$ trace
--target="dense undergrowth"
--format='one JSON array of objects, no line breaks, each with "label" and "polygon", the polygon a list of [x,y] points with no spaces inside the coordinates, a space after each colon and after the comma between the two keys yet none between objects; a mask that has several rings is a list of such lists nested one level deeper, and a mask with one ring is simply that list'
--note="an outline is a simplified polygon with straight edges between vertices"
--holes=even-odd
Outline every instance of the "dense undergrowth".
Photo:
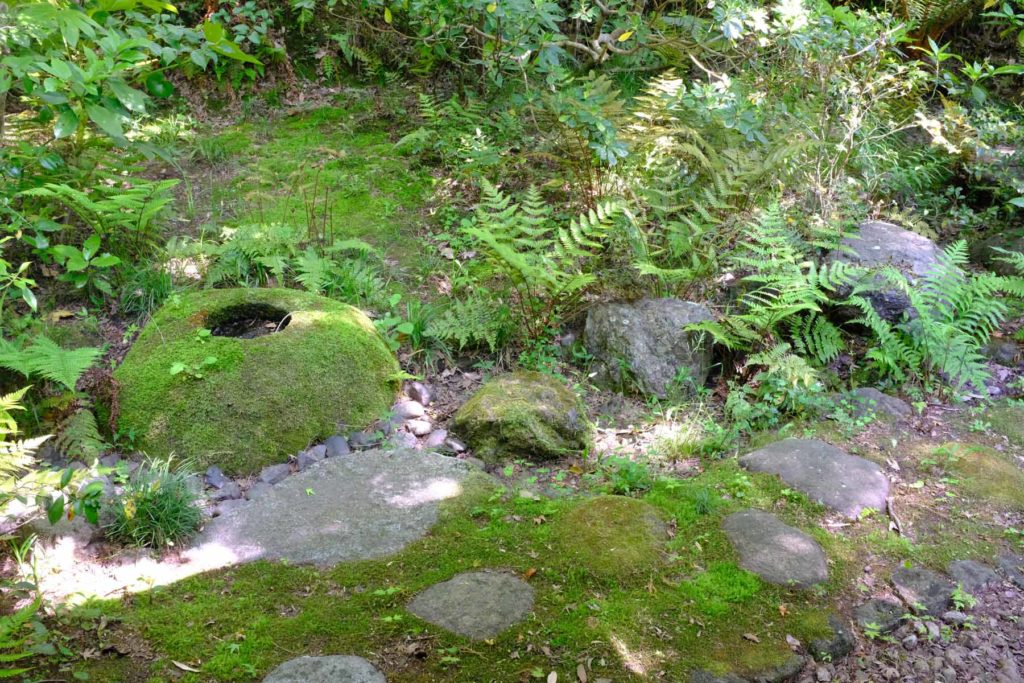
[{"label": "dense undergrowth", "polygon": [[[706,386],[680,379],[678,396],[651,402],[652,410],[693,409],[695,437],[675,454],[709,462],[709,487],[746,476],[715,460],[754,434],[825,414],[852,424],[829,397],[852,386],[874,385],[900,392],[915,402],[978,400],[992,378],[986,356],[992,340],[1015,335],[1024,291],[1020,208],[1024,206],[1019,49],[1024,11],[1017,3],[852,3],[814,1],[681,3],[376,0],[183,1],[176,7],[161,0],[18,0],[0,5],[0,364],[2,368],[0,506],[19,499],[55,522],[79,516],[98,523],[103,488],[87,482],[100,455],[134,450],[141,438],[121,416],[120,385],[113,371],[152,312],[192,289],[241,286],[297,288],[363,308],[410,374],[430,373],[445,367],[530,368],[587,383],[591,358],[574,336],[588,307],[598,301],[670,296],[709,304],[716,319],[693,327],[715,351],[716,367]],[[216,577],[228,594],[183,584],[124,608],[123,621],[182,660],[199,651],[217,676],[262,670],[317,631],[325,651],[364,633],[382,648],[406,630],[402,620],[383,621],[394,602],[474,558],[536,573],[550,589],[536,616],[545,638],[576,653],[588,650],[590,612],[600,611],[602,636],[650,653],[665,620],[739,633],[721,605],[744,599],[752,613],[776,612],[784,596],[739,574],[720,542],[715,513],[696,514],[690,489],[656,481],[642,497],[678,523],[671,549],[701,543],[706,573],[674,565],[649,583],[598,591],[576,577],[562,585],[546,525],[510,524],[505,515],[558,517],[564,504],[498,499],[445,525],[394,562],[342,567],[322,577],[307,569],[259,564]],[[878,274],[827,257],[863,219],[890,220],[935,240],[945,249],[937,267],[917,280],[890,268]],[[186,359],[168,358],[164,381],[205,381],[223,369],[193,348]],[[907,295],[910,311],[893,320],[880,316],[871,297],[894,289]],[[240,590],[304,604],[302,619],[291,621],[270,604],[239,601]],[[492,659],[463,653],[424,666],[488,672]],[[318,601],[336,585],[365,585],[369,591],[340,603]],[[636,618],[649,591],[679,611]],[[672,642],[713,664],[690,630]],[[83,470],[42,467],[35,455],[87,464]],[[219,640],[204,639],[198,627],[218,614]],[[25,643],[0,629],[0,646],[25,654]],[[20,634],[31,616],[0,625]],[[730,639],[756,659],[759,647]]]}]

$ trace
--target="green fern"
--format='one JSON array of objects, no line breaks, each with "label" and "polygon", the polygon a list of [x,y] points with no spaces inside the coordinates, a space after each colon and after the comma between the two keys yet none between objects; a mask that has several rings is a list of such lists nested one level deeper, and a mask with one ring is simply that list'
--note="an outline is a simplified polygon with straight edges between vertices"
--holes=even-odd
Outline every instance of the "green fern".
[{"label": "green fern", "polygon": [[101,354],[101,349],[88,347],[75,349],[64,349],[48,338],[40,336],[35,338],[27,347],[21,348],[6,340],[0,339],[0,366],[17,372],[27,377],[37,376],[59,384],[69,391],[73,391],[79,379]]},{"label": "green fern", "polygon": [[89,462],[101,455],[109,446],[100,434],[97,422],[94,414],[91,410],[80,408],[63,421],[58,427],[56,442],[57,447],[71,459]]},{"label": "green fern", "polygon": [[0,615],[0,666],[0,678],[16,678],[30,671],[32,667],[21,667],[11,666],[16,662],[27,660],[34,656],[30,643],[29,637],[23,635],[30,623],[34,621],[41,606],[41,600],[38,599],[9,615]]}]

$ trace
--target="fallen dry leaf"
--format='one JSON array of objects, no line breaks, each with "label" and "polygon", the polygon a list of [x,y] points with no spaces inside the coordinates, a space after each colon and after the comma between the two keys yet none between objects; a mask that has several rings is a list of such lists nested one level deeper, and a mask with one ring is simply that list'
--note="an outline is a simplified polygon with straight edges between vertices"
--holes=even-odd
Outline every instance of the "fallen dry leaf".
[{"label": "fallen dry leaf", "polygon": [[801,648],[801,642],[797,639],[791,635],[787,634],[786,637],[786,641],[792,650],[797,651]]},{"label": "fallen dry leaf", "polygon": [[531,566],[524,574],[524,579],[529,580],[537,573],[537,569]]},{"label": "fallen dry leaf", "polygon": [[754,634],[748,633],[743,634],[743,638],[751,642],[760,643],[760,639]]},{"label": "fallen dry leaf", "polygon": [[786,617],[788,614],[788,609],[785,604],[780,604],[778,607],[779,612],[782,617]]},{"label": "fallen dry leaf", "polygon": [[588,683],[588,677],[585,665],[583,663],[579,663],[577,667],[577,676],[579,683]]},{"label": "fallen dry leaf", "polygon": [[547,683],[557,683],[558,677],[557,672],[553,671],[548,674],[547,679]]},{"label": "fallen dry leaf", "polygon": [[188,665],[178,661],[172,660],[172,664],[176,667],[184,671],[198,673],[202,671],[189,665]]}]

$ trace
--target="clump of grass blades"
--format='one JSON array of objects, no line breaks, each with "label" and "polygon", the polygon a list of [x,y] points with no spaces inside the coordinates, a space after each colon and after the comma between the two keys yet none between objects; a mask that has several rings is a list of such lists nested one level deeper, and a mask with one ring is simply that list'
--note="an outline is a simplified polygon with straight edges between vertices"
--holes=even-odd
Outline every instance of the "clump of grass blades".
[{"label": "clump of grass blades", "polygon": [[189,477],[193,474],[187,463],[171,470],[171,461],[154,460],[149,462],[137,472],[127,484],[122,494],[114,500],[111,518],[104,526],[105,533],[111,541],[128,546],[162,548],[174,545],[190,538],[198,529],[202,513],[197,505],[198,495],[189,485]]}]

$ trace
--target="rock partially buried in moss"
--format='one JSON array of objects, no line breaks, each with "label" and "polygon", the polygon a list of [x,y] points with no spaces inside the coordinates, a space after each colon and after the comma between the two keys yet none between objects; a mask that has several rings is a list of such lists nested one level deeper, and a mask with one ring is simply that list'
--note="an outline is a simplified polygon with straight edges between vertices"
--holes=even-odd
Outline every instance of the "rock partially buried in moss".
[{"label": "rock partially buried in moss", "polygon": [[960,476],[960,484],[970,495],[987,500],[998,506],[1016,510],[1024,510],[1024,470],[1012,461],[1010,457],[982,445],[950,443],[943,446],[936,452],[940,462]]},{"label": "rock partially buried in moss", "polygon": [[463,437],[478,457],[489,463],[520,458],[550,459],[582,452],[589,446],[592,430],[582,403],[575,394],[557,379],[537,372],[522,371],[499,376],[489,381],[462,406],[454,417],[454,427],[459,436]]},{"label": "rock partially buried in moss", "polygon": [[1016,403],[1008,402],[1002,402],[994,405],[985,413],[983,419],[989,423],[993,431],[1006,437],[1011,444],[1018,446],[1024,446],[1024,408],[1019,407]]},{"label": "rock partially buried in moss", "polygon": [[641,501],[621,496],[602,496],[587,501],[566,513],[558,519],[554,535],[560,554],[569,560],[571,564],[599,578],[620,579],[647,572],[661,563],[663,556],[663,545],[667,537],[666,527],[654,507]]},{"label": "rock partially buried in moss", "polygon": [[365,314],[347,305],[304,292],[281,289],[227,289],[193,292],[174,299],[153,316],[114,375],[121,386],[119,428],[135,433],[138,445],[153,457],[194,457],[200,467],[216,464],[232,475],[250,474],[299,451],[315,440],[334,434],[340,425],[361,428],[386,413],[397,393],[399,365]]}]

